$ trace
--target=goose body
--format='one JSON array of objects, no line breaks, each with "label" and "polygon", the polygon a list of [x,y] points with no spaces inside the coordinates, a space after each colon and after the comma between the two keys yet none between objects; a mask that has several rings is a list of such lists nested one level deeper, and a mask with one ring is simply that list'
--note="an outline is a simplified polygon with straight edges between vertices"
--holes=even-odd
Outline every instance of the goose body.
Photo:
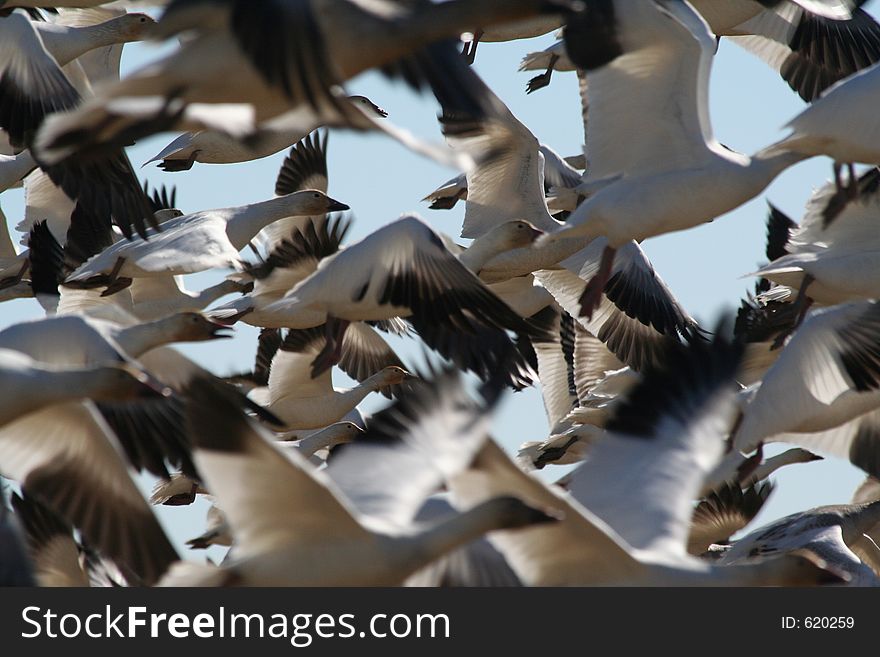
[{"label": "goose body", "polygon": [[122,260],[123,264],[116,272],[117,277],[134,277],[192,273],[215,267],[234,266],[239,262],[238,252],[263,228],[274,221],[295,214],[308,215],[349,208],[316,190],[295,193],[246,206],[198,212],[164,222],[161,232],[152,232],[147,240],[120,241],[86,262],[68,277],[68,282],[87,281],[91,278],[112,272],[118,261]]},{"label": "goose body", "polygon": [[[437,472],[422,478],[408,477],[392,491],[387,477],[375,478],[370,489],[378,494],[348,498],[344,482],[363,482],[364,460],[375,456],[369,445],[348,452],[333,468],[332,476],[314,470],[299,454],[280,452],[232,406],[219,423],[213,403],[201,409],[195,404],[212,399],[215,392],[201,384],[193,389],[194,401],[187,414],[195,433],[196,454],[210,489],[217,489],[217,500],[227,516],[236,543],[235,556],[218,571],[181,565],[164,579],[170,585],[191,581],[253,585],[279,584],[304,586],[361,585],[395,585],[432,560],[498,526],[524,526],[550,519],[512,498],[497,499],[422,531],[408,531],[377,515],[380,508],[401,518],[412,517],[418,508],[418,499],[439,484]],[[462,458],[483,438],[479,421],[468,431],[461,419],[474,420],[474,406],[452,406],[444,401],[457,393],[446,391],[435,411],[463,430],[455,436],[461,453],[443,468],[450,473],[462,465]],[[388,454],[418,464],[418,443],[405,439]],[[279,484],[284,487],[283,499],[309,499],[309,505],[288,512],[276,505]],[[264,474],[260,481],[240,481],[232,487],[224,474],[234,470],[240,474],[258,469]],[[416,441],[429,439],[418,432],[419,420],[402,428]],[[425,404],[423,396],[411,403]],[[422,464],[417,473],[429,472]],[[366,506],[358,506],[360,498]]]},{"label": "goose body", "polygon": [[[218,131],[205,130],[194,133],[185,133],[174,140],[144,165],[160,160],[160,167],[167,171],[178,171],[190,169],[194,162],[213,164],[226,164],[252,161],[263,158],[290,147],[307,135],[307,131],[301,130],[260,133],[244,142]],[[358,105],[377,118],[387,117],[387,112],[363,96],[352,96],[347,100]]]},{"label": "goose body", "polygon": [[[745,407],[743,419],[734,438],[735,447],[745,453],[752,451],[763,440],[785,433],[786,439],[798,442],[795,434],[808,434],[832,429],[876,408],[880,403],[872,355],[875,343],[872,335],[876,329],[878,309],[874,301],[850,303],[814,311],[792,337],[776,361],[765,374],[761,383]],[[817,445],[811,442],[804,445],[815,449]]]},{"label": "goose body", "polygon": [[806,213],[801,225],[792,229],[781,254],[755,273],[776,283],[798,290],[799,294],[822,305],[830,305],[860,299],[871,299],[880,296],[880,276],[877,265],[880,248],[872,224],[880,214],[880,195],[877,188],[880,183],[880,170],[872,167],[852,183],[859,193],[854,195],[846,190],[839,190],[832,181],[815,192],[808,203]]},{"label": "goose body", "polygon": [[[447,102],[474,107],[467,88],[470,73],[449,41],[475,22],[488,24],[538,15],[546,6],[539,0],[518,0],[500,5],[486,0],[405,6],[387,2],[369,3],[314,0],[276,5],[243,7],[237,0],[228,0],[217,5],[193,7],[183,3],[171,3],[164,13],[154,34],[165,39],[189,30],[195,33],[179,50],[145,67],[109,89],[79,112],[53,120],[40,137],[43,154],[56,163],[68,157],[78,149],[62,145],[65,134],[101,124],[108,117],[119,118],[113,129],[78,140],[88,147],[118,140],[120,132],[129,135],[153,134],[159,126],[187,129],[228,126],[228,105],[249,106],[247,132],[287,113],[305,133],[318,126],[336,123],[367,129],[390,130],[347,103],[338,85],[370,68],[390,65],[427,49],[432,65],[412,59],[408,80],[417,89],[424,80]],[[447,86],[431,66],[443,66],[448,74],[462,83]],[[113,106],[117,98],[142,109],[129,115]],[[175,96],[177,113],[150,101]],[[200,121],[183,110],[199,103]],[[294,33],[295,49],[283,46]],[[227,108],[210,108],[210,104],[225,104]],[[251,39],[256,30],[262,35],[257,41]],[[226,83],[232,78],[238,82],[233,87]],[[271,55],[279,52],[286,53],[279,59]]]}]

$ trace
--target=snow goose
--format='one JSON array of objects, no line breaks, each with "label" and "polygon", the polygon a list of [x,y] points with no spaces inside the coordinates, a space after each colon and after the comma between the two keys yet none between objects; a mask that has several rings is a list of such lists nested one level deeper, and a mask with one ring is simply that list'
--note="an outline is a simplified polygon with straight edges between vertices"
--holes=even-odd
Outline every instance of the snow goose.
[{"label": "snow goose", "polygon": [[[74,366],[79,367],[127,364],[147,372],[151,382],[159,389],[171,388],[179,390],[182,384],[201,370],[177,353],[173,357],[155,348],[181,338],[200,340],[213,339],[223,327],[194,314],[182,314],[144,325],[123,323],[76,315],[58,316],[17,324],[0,331],[0,348],[17,351],[49,366]],[[180,414],[182,408],[180,399],[173,395],[166,398],[129,403],[119,402],[97,402],[96,408],[115,433],[134,467],[148,470],[157,476],[168,477],[166,462],[191,474],[195,472],[185,440]],[[255,403],[250,405],[254,411],[261,412]]]},{"label": "snow goose", "polygon": [[[0,16],[0,41],[2,48],[0,71],[0,96],[3,100],[0,116],[0,127],[7,131],[10,142],[15,148],[29,148],[37,130],[49,114],[75,107],[81,102],[81,95],[72,85],[51,54],[47,51],[39,34],[23,11],[14,11],[6,16]],[[130,164],[121,150],[111,151],[105,161],[50,164],[37,155],[34,159],[46,173],[71,199],[84,201],[108,224],[115,222],[126,235],[130,235],[132,224],[140,234],[153,218]]]},{"label": "snow goose", "polygon": [[[578,236],[584,241],[603,236],[608,240],[597,272],[581,297],[586,317],[592,316],[610,276],[616,250],[631,240],[639,241],[668,232],[684,230],[712,220],[753,198],[786,168],[807,157],[798,153],[761,151],[749,158],[721,146],[711,134],[708,112],[708,81],[716,40],[703,19],[686,3],[634,2],[630,0],[618,0],[602,5],[602,10],[578,14],[570,20],[564,33],[570,57],[586,72],[590,92],[589,125],[586,148],[590,161],[588,183],[604,182],[567,220],[564,228],[543,236],[544,244]],[[663,108],[646,123],[642,110],[646,107]]]},{"label": "snow goose", "polygon": [[876,357],[876,333],[880,328],[880,308],[874,301],[850,303],[813,311],[789,341],[756,390],[745,391],[743,416],[734,436],[734,448],[748,454],[766,439],[781,439],[813,449],[849,456],[857,466],[873,472],[878,466],[875,432],[853,424],[842,437],[836,432],[826,435],[825,440],[811,439],[809,435],[834,429],[877,408],[879,404]]},{"label": "snow goose", "polygon": [[742,487],[747,487],[768,479],[775,472],[781,468],[789,465],[821,461],[823,457],[801,448],[791,448],[771,457],[765,458],[763,446],[759,446],[755,453],[747,457],[736,450],[731,450],[704,478],[701,495],[706,496],[726,486],[735,485]]},{"label": "snow goose", "polygon": [[461,262],[448,250],[440,236],[416,216],[404,216],[334,255],[321,261],[316,272],[298,284],[282,299],[265,308],[264,312],[275,314],[282,325],[298,328],[309,328],[327,322],[327,347],[315,366],[315,372],[323,371],[337,360],[340,341],[348,322],[390,319],[396,317],[405,317],[427,345],[458,364],[484,378],[501,375],[502,367],[513,365],[516,370],[505,373],[512,385],[523,381],[529,365],[506,335],[505,330],[540,341],[546,336],[496,297],[469,269],[478,271],[484,262],[499,252],[533,241],[537,233],[527,222],[508,222],[478,239],[462,254]]},{"label": "snow goose", "polygon": [[43,502],[80,531],[81,535],[104,554],[144,584],[152,584],[178,556],[129,474],[120,446],[114,434],[91,402],[69,402],[54,405],[20,417],[0,428],[0,473],[22,484],[23,490]]},{"label": "snow goose", "polygon": [[470,468],[448,481],[456,506],[515,491],[529,504],[563,512],[561,520],[553,526],[525,528],[518,532],[494,532],[488,535],[526,585],[734,585],[813,584],[841,579],[819,568],[814,561],[791,555],[774,563],[749,564],[736,568],[721,568],[686,554],[695,495],[704,473],[722,455],[724,429],[734,410],[734,392],[731,386],[740,350],[717,339],[711,348],[692,344],[663,370],[654,370],[634,391],[608,428],[612,433],[597,444],[589,461],[581,465],[569,479],[570,494],[550,487],[519,469],[494,442],[485,443]]},{"label": "snow goose", "polygon": [[51,367],[37,361],[20,352],[4,348],[0,352],[0,369],[3,381],[2,405],[0,409],[0,427],[20,417],[44,407],[71,400],[90,398],[104,400],[124,400],[157,393],[156,388],[147,386],[147,377],[136,369],[125,365],[91,368]]},{"label": "snow goose", "polygon": [[[584,324],[585,328],[605,341],[620,359],[635,367],[642,367],[654,352],[697,331],[695,323],[679,305],[634,241],[622,247],[621,259],[605,287],[601,312],[592,320],[581,319],[578,301],[601,258],[605,240],[596,240],[585,248],[582,241],[561,240],[546,249],[534,246],[509,250],[490,259],[479,271],[480,278],[489,283],[495,283],[535,272],[536,277],[566,311]],[[473,154],[478,164],[467,172],[468,190],[462,236],[477,238],[505,222],[523,218],[545,232],[559,231],[564,226],[550,215],[544,197],[543,163],[548,160],[539,150],[538,140],[484,84],[483,93],[494,109],[484,120],[446,115],[441,118],[444,133],[453,147]]]},{"label": "snow goose", "polygon": [[[874,529],[880,520],[880,502],[875,501],[864,504],[825,506],[790,515],[755,530],[737,541],[718,561],[722,564],[734,564],[748,559],[765,558],[807,548],[838,570],[847,573],[850,577],[849,586],[880,586],[880,579],[871,568],[862,562],[850,548],[852,544],[863,540],[866,533]],[[874,545],[874,549],[880,554],[880,548]]]},{"label": "snow goose", "polygon": [[[160,152],[149,160],[144,165],[159,161],[158,167],[168,172],[177,172],[191,169],[195,162],[210,164],[224,164],[246,162],[263,158],[290,147],[307,135],[301,130],[264,134],[259,132],[245,141],[237,140],[222,132],[207,130],[194,133],[185,133],[174,140]],[[385,118],[389,113],[364,96],[349,96],[348,100],[359,105],[363,110],[377,118]]]},{"label": "snow goose", "polygon": [[[56,61],[62,67],[86,53],[95,49],[113,45],[143,40],[155,22],[150,16],[142,13],[127,13],[90,25],[81,25],[83,12],[65,12],[58,21],[33,23],[47,51]],[[68,20],[76,16],[78,21]]]},{"label": "snow goose", "polygon": [[877,258],[878,242],[876,232],[870,228],[880,215],[880,169],[871,168],[853,183],[857,192],[855,196],[838,189],[834,182],[827,184],[814,193],[807,206],[806,214],[800,226],[793,229],[779,257],[757,270],[754,274],[797,291],[794,301],[801,319],[813,302],[828,305],[859,299],[872,299],[880,296],[880,277]]},{"label": "snow goose", "polygon": [[[195,446],[194,455],[227,518],[235,543],[234,556],[218,569],[187,563],[176,564],[163,581],[163,585],[209,584],[325,586],[342,585],[397,585],[428,562],[492,529],[524,527],[553,519],[511,497],[495,499],[423,531],[410,530],[411,518],[421,501],[441,483],[443,475],[461,468],[485,435],[481,409],[465,395],[456,376],[437,388],[429,386],[420,395],[400,404],[372,429],[374,440],[347,446],[350,450],[333,464],[333,478],[312,468],[296,453],[281,453],[263,433],[243,416],[225,390],[199,379],[191,388],[187,415]],[[393,456],[395,467],[379,477],[374,470]],[[430,452],[443,454],[444,460],[428,458]],[[404,518],[404,525],[393,524],[393,517]],[[290,500],[308,500],[308,504],[290,504]],[[350,487],[340,488],[340,482],[350,482]]]},{"label": "snow goose", "polygon": [[283,421],[287,430],[320,429],[337,422],[360,403],[368,394],[401,384],[412,377],[402,368],[403,364],[390,348],[369,326],[355,322],[346,332],[342,340],[340,366],[362,382],[356,387],[346,390],[333,389],[330,369],[313,378],[312,363],[321,352],[326,341],[324,328],[289,330],[271,362],[266,389],[251,390],[250,396]]},{"label": "snow goose", "polygon": [[[720,37],[729,37],[733,42],[758,56],[778,72],[794,91],[807,101],[813,101],[828,86],[880,60],[880,26],[866,11],[841,2],[815,3],[782,2],[766,3],[750,0],[693,0],[691,4],[707,22],[713,33]],[[538,76],[529,82],[528,91],[532,92],[549,84],[553,70],[575,70],[561,41],[540,52],[528,54],[519,70],[545,70],[544,74]]]},{"label": "snow goose", "polygon": [[[387,132],[414,146],[416,141],[351,105],[339,85],[370,68],[380,68],[386,76],[402,79],[415,89],[429,86],[444,108],[479,111],[479,100],[469,90],[475,77],[458,54],[453,39],[472,21],[488,24],[534,16],[548,9],[558,16],[563,10],[562,5],[552,5],[543,0],[513,0],[502,5],[486,0],[455,0],[446,3],[405,5],[384,1],[370,3],[311,0],[266,5],[229,0],[209,5],[184,1],[170,3],[153,33],[158,38],[170,38],[187,31],[193,35],[174,52],[134,73],[122,82],[104,89],[99,97],[72,114],[53,118],[40,135],[41,155],[56,163],[76,153],[99,150],[169,128],[214,127],[228,131],[231,104],[246,109],[246,124],[237,131],[247,133],[282,116],[305,133],[320,125],[338,124]],[[232,77],[237,85],[225,84]],[[432,151],[441,159],[440,148]]]},{"label": "snow goose", "polygon": [[[208,315],[220,322],[231,323],[241,320],[250,325],[262,328],[284,328],[287,324],[266,308],[284,297],[290,289],[313,273],[321,260],[335,254],[351,225],[350,219],[343,217],[336,218],[321,216],[306,218],[305,225],[300,225],[298,221],[289,233],[275,245],[260,264],[245,267],[245,274],[253,280],[253,290],[248,294],[213,309]],[[315,325],[323,323],[323,317],[315,312]],[[266,231],[272,239],[275,231]]]},{"label": "snow goose", "polygon": [[[539,144],[538,148],[542,156],[544,189],[574,188],[581,183],[581,173],[564,158],[560,157],[552,148],[544,144]],[[423,198],[422,201],[431,201],[430,209],[452,209],[458,201],[467,199],[467,174],[463,173],[448,181]]]},{"label": "snow goose", "polygon": [[213,545],[223,546],[227,547],[232,545],[232,537],[225,515],[217,506],[212,504],[209,508],[206,515],[206,528],[203,533],[196,537],[187,541],[186,544],[190,549],[206,549]]},{"label": "snow goose", "polygon": [[193,273],[217,267],[239,266],[240,260],[239,252],[260,230],[274,221],[294,215],[312,215],[341,210],[348,210],[348,206],[334,200],[317,190],[307,190],[268,200],[238,207],[201,211],[166,221],[161,225],[161,232],[151,231],[145,238],[117,242],[83,264],[68,277],[64,284],[92,287],[107,287],[106,294],[128,287],[131,278]]},{"label": "snow goose", "polygon": [[880,125],[875,116],[864,109],[877,95],[877,90],[880,83],[880,66],[875,64],[840,81],[828,89],[815,101],[786,125],[791,132],[777,144],[773,153],[789,151],[807,156],[826,155],[835,161],[835,170],[839,172],[841,165],[859,162],[870,164],[880,164],[880,151],[876,145],[880,134]]},{"label": "snow goose", "polygon": [[[694,0],[693,5],[707,20],[713,31],[720,36],[729,36],[733,42],[756,54],[777,71],[805,101],[813,101],[829,86],[872,64],[880,59],[880,25],[862,8],[852,8],[850,17],[837,12],[832,15],[822,12],[823,7],[806,3],[784,2],[762,7],[756,2],[720,2],[716,0]],[[746,4],[753,6],[750,12]]]}]

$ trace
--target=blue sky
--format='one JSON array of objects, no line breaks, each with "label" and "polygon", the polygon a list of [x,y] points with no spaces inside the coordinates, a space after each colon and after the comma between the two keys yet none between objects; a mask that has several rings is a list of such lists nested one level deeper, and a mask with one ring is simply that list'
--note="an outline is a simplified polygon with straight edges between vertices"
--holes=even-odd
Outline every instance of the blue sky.
[{"label": "blue sky", "polygon": [[[744,277],[762,261],[768,200],[798,220],[811,193],[831,176],[831,162],[819,157],[789,169],[758,198],[711,223],[688,231],[649,240],[642,245],[657,269],[686,308],[705,325],[711,326],[720,312],[733,310],[754,281]],[[332,130],[329,141],[330,195],[350,205],[355,221],[348,240],[358,239],[402,214],[416,212],[440,230],[457,237],[464,210],[432,211],[419,199],[456,173],[410,152],[385,137]],[[749,154],[784,136],[783,125],[805,105],[769,67],[727,40],[722,40],[711,77],[710,113],[717,138],[728,147]],[[550,87],[526,96],[524,86],[533,73],[516,71],[520,60],[528,52],[544,48],[554,42],[551,36],[505,44],[480,44],[475,69],[539,139],[564,156],[581,152],[583,137],[576,77],[573,73],[555,73]],[[189,172],[168,174],[152,166],[138,169],[140,179],[178,186],[178,206],[185,212],[250,203],[270,198],[283,152],[256,162],[233,165],[197,165]],[[863,476],[846,462],[831,460],[788,468],[778,475],[778,487],[758,521],[767,520],[816,505],[847,502]],[[349,92],[364,94],[389,111],[391,120],[425,137],[442,140],[436,120],[437,106],[431,96],[419,97],[401,85],[390,84],[377,74],[365,74],[348,84]],[[497,413],[494,435],[512,450],[522,442],[546,437],[547,424],[538,390],[532,389],[508,397]],[[234,340],[182,347],[183,352],[218,374],[246,369],[253,363],[257,330],[239,325]],[[178,545],[201,531],[204,505],[193,508],[161,508],[159,516]],[[42,314],[33,299],[0,305],[0,328]],[[128,150],[137,168],[176,136],[167,134],[144,140]],[[159,52],[155,46],[137,44],[126,47],[122,70],[127,71],[153,59]],[[20,189],[4,193],[0,201],[12,227],[23,217],[23,195]],[[225,272],[211,272],[186,278],[189,289],[199,289],[217,281]],[[419,363],[421,346],[401,345],[404,361]],[[383,398],[369,399],[362,407],[367,411],[384,405]],[[335,372],[333,381],[339,386],[351,385],[349,380]],[[645,107],[645,121],[650,122],[651,107]],[[554,477],[565,471],[551,468]]]}]

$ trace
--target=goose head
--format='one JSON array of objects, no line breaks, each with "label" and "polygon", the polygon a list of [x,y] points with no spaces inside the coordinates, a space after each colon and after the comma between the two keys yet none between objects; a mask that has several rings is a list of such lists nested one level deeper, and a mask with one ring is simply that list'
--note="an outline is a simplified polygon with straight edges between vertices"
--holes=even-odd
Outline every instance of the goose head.
[{"label": "goose head", "polygon": [[154,19],[148,15],[143,13],[129,13],[114,19],[108,20],[105,25],[108,29],[112,29],[118,36],[122,40],[126,42],[139,41],[147,38],[149,30],[156,24]]},{"label": "goose head", "polygon": [[522,220],[515,220],[501,224],[488,233],[487,236],[494,240],[499,249],[507,250],[529,246],[539,237],[543,235],[543,231],[539,230],[529,222]]},{"label": "goose head", "polygon": [[378,118],[385,118],[388,116],[388,112],[374,103],[367,97],[360,95],[355,95],[353,96],[349,96],[349,100],[365,113],[369,116],[371,115]]},{"label": "goose head", "polygon": [[292,209],[296,216],[309,216],[322,215],[331,212],[350,210],[349,206],[330,197],[318,190],[312,189],[294,192],[288,195],[288,198],[293,207]]},{"label": "goose head", "polygon": [[178,209],[173,208],[171,209],[163,209],[159,210],[154,213],[154,218],[160,223],[182,216],[184,213]]},{"label": "goose head", "polygon": [[231,334],[224,332],[231,330],[229,326],[215,321],[199,313],[193,312],[184,312],[169,316],[159,321],[163,323],[165,328],[175,341],[183,341],[190,342],[203,341],[221,338],[232,338]]},{"label": "goose head", "polygon": [[398,385],[406,381],[414,379],[415,377],[403,369],[397,366],[388,366],[379,372],[378,381],[380,387]]}]

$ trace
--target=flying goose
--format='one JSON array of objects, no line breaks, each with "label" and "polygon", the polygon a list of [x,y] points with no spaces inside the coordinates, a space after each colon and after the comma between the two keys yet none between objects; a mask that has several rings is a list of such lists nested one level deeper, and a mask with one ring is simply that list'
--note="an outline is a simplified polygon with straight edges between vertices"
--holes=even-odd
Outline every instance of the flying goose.
[{"label": "flying goose", "polygon": [[[39,33],[23,11],[17,10],[0,18],[0,90],[3,101],[0,112],[0,128],[7,131],[11,145],[18,149],[31,147],[36,132],[49,114],[74,108],[81,102],[81,95],[72,85],[58,63],[46,49]],[[37,164],[70,199],[81,200],[91,208],[108,224],[114,221],[128,237],[132,226],[143,235],[147,224],[154,220],[126,155],[120,150],[111,151],[104,161],[49,164],[32,150]]]},{"label": "flying goose", "polygon": [[[880,25],[864,10],[857,7],[852,9],[850,17],[829,16],[816,12],[814,7],[801,6],[788,2],[764,9],[751,19],[723,32],[716,29],[713,20],[708,21],[717,34],[730,35],[732,41],[757,55],[779,72],[793,90],[808,102],[815,100],[824,91],[835,83],[880,60]],[[711,4],[722,5],[716,0],[695,0],[694,6],[699,11]]]},{"label": "flying goose", "polygon": [[[328,195],[329,179],[327,164],[327,152],[328,132],[314,131],[292,146],[288,154],[284,159],[277,176],[274,190],[276,197],[309,189],[316,189]],[[293,216],[278,220],[261,229],[253,241],[267,257],[298,229],[303,229],[309,221],[318,222],[325,215],[319,215],[312,218]],[[288,287],[292,286],[296,281],[291,281]]]},{"label": "flying goose", "polygon": [[854,197],[847,190],[840,190],[834,182],[828,183],[814,193],[809,202],[802,223],[792,229],[779,257],[757,270],[755,274],[796,291],[795,303],[801,319],[813,302],[823,305],[830,305],[858,299],[872,299],[880,296],[880,277],[877,273],[877,233],[870,228],[880,215],[880,169],[872,168],[861,175],[854,183],[857,193]]},{"label": "flying goose", "polygon": [[509,222],[475,241],[458,259],[449,251],[440,237],[417,216],[403,217],[320,262],[316,271],[298,284],[284,297],[265,308],[264,312],[276,314],[279,324],[297,328],[311,328],[326,322],[327,347],[315,365],[313,373],[319,373],[338,360],[342,334],[350,322],[383,320],[398,317],[405,317],[427,345],[485,379],[500,375],[503,367],[514,364],[515,370],[506,374],[512,384],[522,381],[528,366],[519,351],[506,336],[505,330],[540,341],[544,334],[513,311],[481,283],[471,271],[478,271],[484,262],[499,252],[534,240],[537,231],[526,222]]},{"label": "flying goose", "polygon": [[[189,31],[192,35],[176,51],[130,75],[126,80],[103,90],[101,95],[72,114],[54,117],[40,136],[41,155],[59,163],[77,152],[95,152],[168,128],[214,127],[228,130],[231,104],[245,109],[246,125],[237,132],[246,134],[280,117],[306,133],[319,125],[341,124],[363,129],[377,128],[402,139],[400,133],[348,103],[341,84],[370,68],[379,68],[387,76],[401,79],[416,90],[429,86],[443,107],[479,112],[479,101],[470,90],[475,77],[458,54],[453,39],[475,21],[488,25],[549,12],[559,16],[566,8],[540,0],[515,0],[502,5],[486,0],[454,0],[448,3],[403,5],[382,0],[368,4],[348,1],[300,0],[282,4],[256,5],[238,0],[203,5],[182,0],[169,3],[153,33],[156,38],[167,39]],[[403,138],[412,147],[415,140]],[[225,84],[235,78],[236,85]]]},{"label": "flying goose", "polygon": [[[880,521],[880,502],[876,501],[862,504],[825,506],[787,516],[755,530],[733,543],[732,547],[722,555],[718,563],[735,564],[743,560],[768,557],[803,549],[809,549],[835,568],[850,575],[849,584],[853,586],[880,586],[880,578],[852,552],[849,546],[864,539],[866,533],[874,529]],[[880,549],[874,544],[875,560],[880,554]]]},{"label": "flying goose", "polygon": [[[2,349],[0,353],[2,364],[5,407],[0,414],[0,473],[21,483],[24,490],[40,498],[78,528],[110,557],[122,561],[149,584],[176,556],[129,476],[116,438],[91,401],[80,402],[75,400],[124,400],[157,394],[145,374],[128,365],[103,366],[92,369],[52,367],[38,363],[21,352]],[[70,487],[80,490],[77,496],[69,495]]]},{"label": "flying goose", "polygon": [[[253,289],[250,293],[214,308],[208,315],[220,323],[233,323],[239,320],[259,328],[283,328],[287,325],[284,320],[268,309],[273,303],[280,300],[297,284],[315,272],[320,261],[336,253],[351,225],[350,219],[345,217],[336,218],[321,216],[307,218],[304,225],[295,224],[290,233],[274,247],[260,264],[246,268],[245,272],[253,281]],[[323,323],[323,316],[315,312],[316,325]]]},{"label": "flying goose", "polygon": [[[462,391],[456,376],[436,388],[428,387],[420,396],[398,406],[374,432],[381,454],[389,455],[383,442],[400,441],[397,461],[410,463],[410,472],[396,466],[390,476],[366,476],[370,466],[380,465],[368,440],[360,450],[353,444],[335,468],[334,480],[308,465],[298,454],[280,452],[260,429],[245,418],[224,389],[207,380],[196,380],[191,388],[187,415],[195,446],[194,455],[227,518],[235,543],[234,556],[218,569],[187,563],[177,564],[163,581],[164,585],[266,585],[330,586],[337,585],[395,585],[432,560],[496,527],[518,528],[553,519],[511,497],[495,499],[423,531],[411,532],[407,525],[395,526],[389,518],[414,515],[413,506],[442,481],[441,472],[464,466],[467,455],[484,437],[481,411]],[[447,464],[431,474],[425,453],[432,449],[446,455]],[[341,480],[357,482],[351,489],[358,496],[354,500],[338,487]],[[368,495],[357,485],[371,481]],[[422,466],[412,470],[420,453]],[[259,479],[250,479],[248,473],[260,473]]]},{"label": "flying goose", "polygon": [[814,560],[792,555],[773,564],[761,563],[732,568],[719,567],[686,554],[695,496],[703,475],[723,453],[725,425],[734,412],[734,392],[731,383],[741,351],[717,338],[710,348],[697,343],[680,352],[662,369],[652,371],[632,392],[607,429],[613,433],[596,444],[590,459],[569,477],[569,493],[549,487],[518,468],[494,442],[485,443],[470,468],[448,481],[454,503],[471,505],[489,497],[516,491],[528,503],[564,513],[553,526],[526,528],[519,533],[497,532],[488,535],[526,585],[676,585],[699,586],[838,583],[840,578],[819,568]]},{"label": "flying goose", "polygon": [[[486,282],[495,283],[535,272],[536,277],[562,307],[592,333],[600,337],[622,361],[637,368],[642,367],[667,344],[698,333],[696,324],[679,305],[636,243],[631,242],[622,247],[621,259],[605,286],[601,312],[592,320],[583,319],[578,302],[604,253],[605,241],[600,239],[586,245],[579,241],[562,240],[548,250],[530,244],[527,248],[511,249],[492,258],[480,269],[479,276]],[[472,153],[478,164],[467,172],[468,189],[462,236],[477,238],[507,221],[525,219],[547,234],[562,230],[564,226],[550,215],[544,197],[543,157],[537,139],[484,84],[484,94],[494,107],[491,115],[483,120],[448,115],[441,118],[444,133],[453,147]]]},{"label": "flying goose", "polygon": [[152,584],[178,556],[129,474],[122,450],[114,434],[92,403],[64,402],[26,415],[0,428],[0,473],[20,483],[25,492],[41,500],[77,529],[93,545],[144,584]]},{"label": "flying goose", "polygon": [[[597,272],[582,295],[583,312],[590,318],[601,301],[601,293],[611,275],[616,251],[631,240],[641,241],[656,235],[691,228],[733,210],[762,191],[780,172],[807,157],[798,153],[766,149],[749,158],[725,148],[712,136],[708,113],[708,78],[716,42],[704,20],[686,3],[636,2],[632,0],[614,0],[596,11],[575,15],[564,30],[570,58],[585,71],[590,97],[586,150],[590,163],[587,181],[600,187],[573,212],[562,229],[546,234],[538,245],[579,237],[583,242],[603,236],[608,240]],[[647,122],[642,110],[647,107],[658,108]]]},{"label": "flying goose", "polygon": [[880,151],[876,146],[880,126],[873,114],[865,112],[864,108],[876,95],[880,77],[880,68],[876,63],[832,85],[808,107],[786,124],[791,133],[776,144],[775,152],[790,151],[807,157],[815,155],[826,155],[834,160],[837,182],[841,184],[839,171],[843,165],[848,165],[852,173],[852,163],[880,164]]},{"label": "flying goose", "polygon": [[[813,101],[830,85],[880,60],[880,26],[865,10],[843,2],[801,3],[788,1],[768,3],[751,0],[692,0],[692,5],[718,37],[725,37],[759,57],[778,72],[789,85],[805,101]],[[531,80],[528,87],[529,93],[549,84],[553,70],[575,70],[560,40],[543,51],[527,55],[519,70],[534,70],[545,69],[545,73]]]},{"label": "flying goose", "polygon": [[849,303],[813,311],[789,341],[758,387],[744,392],[743,416],[734,434],[733,447],[744,453],[749,453],[766,440],[781,440],[850,458],[855,465],[873,473],[879,465],[876,432],[870,429],[870,421],[859,430],[859,424],[850,425],[844,433],[832,432],[815,436],[812,440],[810,435],[834,429],[878,408],[880,397],[877,378],[876,333],[880,327],[880,308],[875,301]]},{"label": "flying goose", "polygon": [[355,323],[350,326],[342,340],[340,366],[361,382],[357,387],[345,390],[333,389],[330,370],[313,377],[312,362],[321,353],[326,340],[324,327],[288,331],[271,362],[266,388],[257,388],[248,395],[282,420],[286,430],[321,429],[339,421],[365,398],[369,393],[399,385],[411,378],[394,352],[367,324]]},{"label": "flying goose", "polygon": [[[265,134],[258,133],[244,141],[234,139],[220,131],[205,130],[194,133],[185,133],[174,140],[160,152],[145,163],[160,162],[158,167],[168,172],[174,172],[190,170],[195,162],[211,164],[226,164],[252,161],[263,158],[290,147],[306,136],[301,130]],[[364,96],[348,96],[349,101],[358,105],[366,112],[377,118],[385,118],[389,113]]]},{"label": "flying goose", "polygon": [[218,267],[238,266],[240,262],[239,252],[260,230],[274,221],[293,215],[311,215],[350,209],[341,203],[316,190],[307,190],[248,205],[197,212],[166,221],[161,225],[161,232],[151,231],[146,238],[129,241],[119,241],[87,261],[70,275],[64,283],[69,286],[106,287],[105,294],[110,294],[130,285],[130,278],[192,273]]},{"label": "flying goose", "polygon": [[[539,144],[538,148],[543,158],[543,177],[545,190],[577,187],[581,181],[581,174],[567,159],[562,157],[546,144]],[[421,201],[431,201],[430,209],[452,209],[459,200],[467,200],[467,174],[462,173],[448,181],[424,197]]]}]

